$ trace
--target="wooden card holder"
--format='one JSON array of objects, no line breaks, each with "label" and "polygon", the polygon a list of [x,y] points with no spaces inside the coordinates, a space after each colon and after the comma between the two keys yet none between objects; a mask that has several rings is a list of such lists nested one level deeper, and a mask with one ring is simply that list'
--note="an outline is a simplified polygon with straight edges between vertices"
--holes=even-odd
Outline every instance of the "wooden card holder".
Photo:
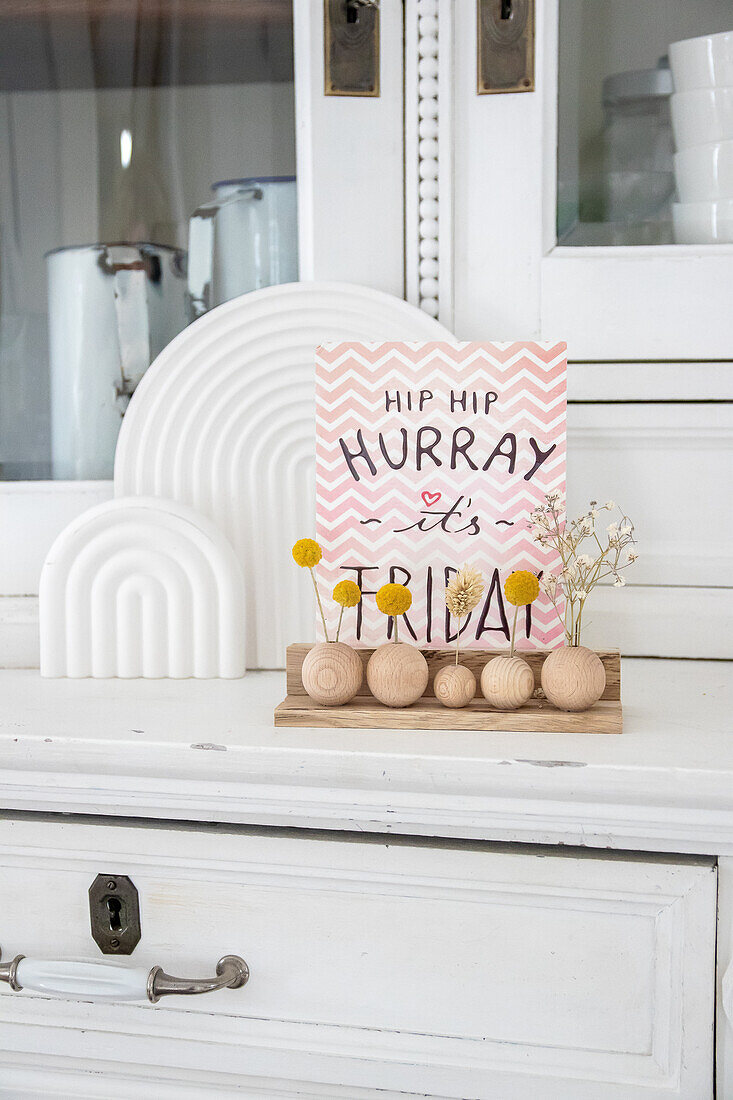
[{"label": "wooden card holder", "polygon": [[[439,667],[455,658],[450,651],[423,650],[429,666],[430,679],[424,696],[410,707],[397,709],[384,706],[371,696],[365,676],[360,691],[350,703],[337,707],[320,706],[310,699],[302,685],[301,668],[310,644],[295,644],[287,648],[287,697],[274,711],[275,726],[430,730],[434,729],[524,732],[548,732],[617,734],[622,732],[622,713],[620,687],[620,655],[617,650],[597,651],[606,669],[606,688],[600,701],[585,712],[566,712],[557,710],[543,697],[533,697],[525,706],[513,711],[498,711],[489,706],[478,691],[473,702],[463,709],[447,709],[435,697],[432,683]],[[472,669],[479,683],[482,668],[488,660],[506,651],[467,650],[461,654],[461,663]],[[532,668],[539,689],[541,666],[549,650],[520,653]],[[358,650],[365,667],[373,649]]]}]

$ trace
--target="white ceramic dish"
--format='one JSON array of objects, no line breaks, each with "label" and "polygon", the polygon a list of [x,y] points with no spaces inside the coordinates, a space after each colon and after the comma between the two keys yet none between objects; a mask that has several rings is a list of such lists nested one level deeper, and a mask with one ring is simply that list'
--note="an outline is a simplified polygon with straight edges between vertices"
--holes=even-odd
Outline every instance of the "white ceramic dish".
[{"label": "white ceramic dish", "polygon": [[671,117],[677,151],[706,144],[733,139],[733,86],[711,89],[700,89],[675,93],[670,98]]},{"label": "white ceramic dish", "polygon": [[678,196],[681,203],[694,203],[704,201],[716,201],[724,199],[733,199],[733,140],[729,140],[685,149],[674,155],[674,167]]},{"label": "white ceramic dish", "polygon": [[249,668],[282,668],[288,643],[314,637],[315,616],[304,578],[291,559],[291,547],[298,538],[313,536],[315,524],[315,347],[324,342],[404,340],[453,340],[449,331],[421,310],[393,296],[349,283],[303,283],[274,286],[239,297],[209,312],[181,333],[155,360],[140,383],[123,420],[115,459],[115,495],[165,497],[191,506],[216,523],[232,545],[245,571],[247,659]]},{"label": "white ceramic dish", "polygon": [[715,202],[673,203],[673,218],[675,241],[681,244],[714,244],[733,243],[733,199]]},{"label": "white ceramic dish", "polygon": [[725,32],[683,40],[671,44],[669,48],[669,59],[676,91],[680,92],[689,90],[733,85],[733,29]]}]

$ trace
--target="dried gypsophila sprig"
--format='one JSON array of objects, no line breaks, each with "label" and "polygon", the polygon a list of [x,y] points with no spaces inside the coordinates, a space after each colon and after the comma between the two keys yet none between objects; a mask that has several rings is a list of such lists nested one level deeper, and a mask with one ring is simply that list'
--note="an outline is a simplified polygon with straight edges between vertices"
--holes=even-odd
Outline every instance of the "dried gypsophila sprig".
[{"label": "dried gypsophila sprig", "polygon": [[[554,491],[545,496],[546,503],[537,507],[530,515],[533,538],[539,545],[555,549],[562,561],[562,568],[558,574],[551,573],[542,578],[541,586],[552,602],[563,626],[568,646],[579,646],[584,608],[589,594],[600,581],[613,576],[613,587],[623,587],[626,582],[621,573],[639,558],[635,550],[634,527],[629,518],[622,512],[620,520],[610,523],[599,538],[596,523],[601,513],[615,510],[617,506],[612,499],[601,505],[591,500],[589,511],[568,523],[562,507],[560,492]],[[565,596],[565,616],[561,616],[557,603],[559,593]],[[593,554],[580,552],[586,540],[590,540]]]},{"label": "dried gypsophila sprig", "polygon": [[458,620],[456,639],[456,653],[455,664],[459,664],[459,651],[461,622],[479,603],[484,591],[484,583],[482,573],[465,563],[446,586],[445,593],[445,602],[449,612]]}]

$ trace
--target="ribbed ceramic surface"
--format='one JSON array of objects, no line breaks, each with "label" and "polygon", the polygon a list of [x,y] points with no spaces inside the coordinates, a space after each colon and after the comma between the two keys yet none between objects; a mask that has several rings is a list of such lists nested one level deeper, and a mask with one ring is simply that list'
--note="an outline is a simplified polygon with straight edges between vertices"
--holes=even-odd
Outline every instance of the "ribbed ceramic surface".
[{"label": "ribbed ceramic surface", "polygon": [[300,283],[271,287],[233,300],[210,312],[178,336],[152,364],[130,404],[119,438],[115,467],[116,495],[151,495],[187,503],[214,521],[231,542],[244,570],[247,598],[246,641],[250,667],[283,667],[287,644],[314,637],[314,614],[309,580],[295,567],[290,552],[294,541],[315,532],[315,348],[322,343],[346,340],[417,339],[450,340],[447,330],[424,312],[390,295],[351,284]]},{"label": "ribbed ceramic surface", "polygon": [[44,563],[40,584],[41,674],[48,677],[236,678],[243,675],[247,664],[244,634],[245,596],[242,571],[232,547],[214,525],[189,507],[163,500],[122,498],[91,508],[69,524],[54,543]]}]

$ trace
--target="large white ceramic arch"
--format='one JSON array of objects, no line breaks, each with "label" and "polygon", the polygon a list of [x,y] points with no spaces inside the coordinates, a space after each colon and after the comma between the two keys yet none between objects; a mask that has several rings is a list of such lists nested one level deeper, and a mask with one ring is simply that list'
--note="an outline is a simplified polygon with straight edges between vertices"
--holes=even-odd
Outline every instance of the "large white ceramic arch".
[{"label": "large white ceramic arch", "polygon": [[314,348],[331,341],[409,339],[451,340],[451,333],[421,310],[382,292],[350,284],[298,283],[268,288],[233,300],[208,313],[178,336],[151,365],[128,408],[119,438],[115,467],[115,492],[119,495],[152,495],[188,503],[215,522],[230,540],[243,567],[247,592],[247,645],[251,667],[283,667],[287,643],[312,639],[315,619],[310,590],[290,556],[291,545],[299,538],[313,536],[315,526],[315,461]]},{"label": "large white ceramic arch", "polygon": [[229,542],[213,523],[186,505],[156,498],[119,498],[88,510],[70,523],[56,539],[44,563],[40,584],[41,674],[48,677],[237,678],[246,670],[245,625],[245,590],[241,566]]}]

